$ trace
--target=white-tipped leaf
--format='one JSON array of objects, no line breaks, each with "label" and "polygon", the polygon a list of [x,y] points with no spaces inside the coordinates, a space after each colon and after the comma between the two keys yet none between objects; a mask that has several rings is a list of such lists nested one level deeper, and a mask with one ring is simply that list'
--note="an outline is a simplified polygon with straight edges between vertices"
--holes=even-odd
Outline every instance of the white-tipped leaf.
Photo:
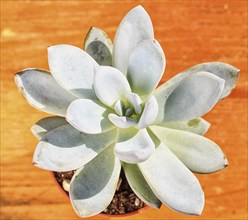
[{"label": "white-tipped leaf", "polygon": [[128,102],[132,105],[134,109],[136,114],[140,114],[142,111],[142,101],[140,97],[135,93],[130,93],[125,96],[125,97]]},{"label": "white-tipped leaf", "polygon": [[115,103],[114,108],[115,112],[120,116],[124,115],[123,114],[123,102],[120,100],[119,100]]},{"label": "white-tipped leaf", "polygon": [[100,29],[93,27],[89,30],[85,40],[84,49],[99,65],[110,66],[112,65],[112,50],[113,46],[111,41],[107,34],[103,31]]},{"label": "white-tipped leaf", "polygon": [[186,120],[169,122],[165,122],[157,124],[159,126],[170,128],[178,130],[182,130],[194,133],[201,135],[204,135],[208,130],[211,124],[202,118],[196,118],[191,120]]},{"label": "white-tipped leaf", "polygon": [[164,72],[165,66],[165,58],[164,53],[161,47],[157,41],[152,39],[153,40],[147,40],[142,42],[135,48],[131,54],[128,67],[127,78],[133,91],[141,96],[146,96],[150,94],[154,90],[158,84]]},{"label": "white-tipped leaf", "polygon": [[140,129],[146,128],[147,127],[152,124],[155,120],[157,116],[158,112],[158,105],[157,101],[154,96],[152,96],[146,101],[144,109],[138,123],[136,127]]},{"label": "white-tipped leaf", "polygon": [[44,118],[35,123],[31,128],[31,132],[39,139],[40,139],[44,136],[50,131],[54,129],[62,126],[68,124],[68,123],[65,119],[65,118],[57,116],[54,116],[50,117]]},{"label": "white-tipped leaf", "polygon": [[123,129],[119,128],[118,130],[116,143],[115,148],[115,155],[121,160],[128,163],[134,163],[132,164],[138,163],[144,161],[151,156],[155,149],[155,146],[146,129],[141,129],[139,130],[132,127],[132,128],[127,129]]},{"label": "white-tipped leaf", "polygon": [[131,90],[128,82],[126,78],[119,70],[112,67],[102,66],[101,66],[96,73],[94,84],[94,89],[97,96],[99,100],[103,103],[108,106],[110,106],[114,105],[116,101],[121,100],[125,97],[125,94],[127,94],[131,92]]},{"label": "white-tipped leaf", "polygon": [[140,43],[145,40],[150,39],[154,39],[153,26],[150,18],[148,14],[142,6],[138,6],[128,12],[128,13],[122,20],[117,30],[114,41],[113,54],[113,66],[120,70],[126,76],[129,61],[130,55],[134,49]]},{"label": "white-tipped leaf", "polygon": [[24,97],[28,102],[29,104],[38,109],[45,112],[61,116],[65,116],[66,110],[70,103],[76,99],[76,97],[72,95],[65,90],[56,83],[51,74],[47,71],[39,69],[27,69],[16,73],[15,77],[15,81],[19,91]]},{"label": "white-tipped leaf", "polygon": [[171,79],[160,86],[153,92],[153,94],[157,101],[159,106],[158,110],[158,114],[156,119],[155,121],[156,123],[160,123],[164,121],[164,117],[165,105],[168,98],[172,93],[187,77],[188,76],[183,76],[180,74],[178,74]]},{"label": "white-tipped leaf", "polygon": [[[207,72],[199,72],[192,74],[181,81],[177,87],[172,91],[167,99],[167,90],[155,96],[159,104],[159,111],[157,121],[161,122],[162,121],[167,122],[171,121],[186,120],[190,120],[199,117],[203,115],[212,109],[219,99],[222,93],[224,87],[225,81],[221,78]],[[165,97],[163,101],[163,96]]]},{"label": "white-tipped leaf", "polygon": [[69,124],[60,127],[55,129],[51,131],[44,136],[39,143],[36,148],[33,158],[33,164],[38,167],[47,170],[61,172],[73,170],[78,168],[86,164],[90,161],[95,157],[105,148],[110,145],[115,141],[116,135],[116,129],[100,134],[88,134],[80,132]]},{"label": "white-tipped leaf", "polygon": [[170,208],[176,211],[181,212],[187,214],[196,215],[200,215],[202,211],[204,204],[204,193],[196,177],[192,173],[165,145],[161,142],[152,155],[149,159],[143,162],[138,164],[139,167],[144,177],[154,193],[160,200]]},{"label": "white-tipped leaf", "polygon": [[224,98],[230,94],[232,90],[235,86],[237,82],[240,70],[233,66],[232,65],[220,62],[205,62],[207,63],[202,63],[194,66],[180,73],[180,75],[184,77],[187,76],[191,75],[192,73],[196,73],[202,71],[203,71],[209,72],[225,80],[225,85],[222,94],[220,98]]},{"label": "white-tipped leaf", "polygon": [[71,103],[71,104],[68,108],[66,116],[66,120],[74,127],[80,131],[83,132],[91,134],[95,134],[104,132],[113,129],[114,125],[110,122],[108,118],[108,114],[111,113],[111,109],[103,105],[98,101],[94,101],[86,99],[78,99]]},{"label": "white-tipped leaf", "polygon": [[48,56],[49,66],[52,74],[56,81],[64,88],[76,96],[80,98],[84,98],[91,99],[95,100],[96,98],[92,85],[93,85],[94,76],[95,72],[98,67],[98,65],[91,56],[81,49],[77,47],[69,45],[56,45],[48,48]]},{"label": "white-tipped leaf", "polygon": [[116,126],[120,128],[128,128],[132,126],[134,126],[138,123],[137,122],[135,119],[126,117],[124,116],[119,116],[115,114],[112,113],[108,115],[109,120]]},{"label": "white-tipped leaf", "polygon": [[72,205],[78,216],[83,217],[89,217],[98,214],[108,207],[114,195],[119,178],[121,167],[120,161],[114,156],[113,151],[113,145],[104,150],[95,158],[85,166],[81,169],[77,170],[72,179],[70,186],[70,198]]},{"label": "white-tipped leaf", "polygon": [[155,126],[151,126],[150,128],[154,133],[173,153],[191,170],[195,172],[202,173],[210,173],[215,172],[224,168],[228,165],[227,159],[217,144],[210,140],[206,138],[196,134],[190,132],[171,129],[163,127]]},{"label": "white-tipped leaf", "polygon": [[162,204],[161,202],[152,191],[150,187],[143,176],[138,166],[139,165],[133,164],[123,163],[123,167],[125,175],[130,186],[136,195],[143,201],[148,205],[155,208],[160,208]]}]

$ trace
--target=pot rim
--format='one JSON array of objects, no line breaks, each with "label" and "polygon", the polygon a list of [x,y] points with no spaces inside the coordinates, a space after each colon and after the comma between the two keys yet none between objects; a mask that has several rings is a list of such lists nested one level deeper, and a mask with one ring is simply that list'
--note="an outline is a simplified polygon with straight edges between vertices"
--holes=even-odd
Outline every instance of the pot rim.
[{"label": "pot rim", "polygon": [[[120,214],[115,214],[111,215],[111,214],[100,213],[97,215],[99,215],[106,218],[118,218],[131,216],[136,214],[141,213],[144,211],[145,211],[150,207],[147,205],[145,206],[144,207],[134,211],[128,213]],[[66,196],[69,201],[70,201],[69,195],[66,192],[61,186],[58,181],[57,181],[53,171],[50,171],[50,173],[55,183],[61,192]]]}]

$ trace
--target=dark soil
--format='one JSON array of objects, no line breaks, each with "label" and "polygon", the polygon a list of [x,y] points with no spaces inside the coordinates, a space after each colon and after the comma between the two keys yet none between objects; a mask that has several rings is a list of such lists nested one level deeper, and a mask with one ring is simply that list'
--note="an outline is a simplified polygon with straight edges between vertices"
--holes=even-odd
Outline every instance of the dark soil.
[{"label": "dark soil", "polygon": [[[128,183],[124,174],[123,170],[121,170],[121,172],[119,180],[117,187],[117,189],[113,198],[113,199],[109,205],[102,213],[104,214],[117,215],[130,213],[142,208],[146,206],[146,204],[141,200],[137,197],[130,187]],[[68,192],[64,190],[62,184],[64,180],[70,182],[71,179],[75,171],[70,171],[68,172],[54,172],[54,175],[59,184],[64,191],[68,194]]]}]

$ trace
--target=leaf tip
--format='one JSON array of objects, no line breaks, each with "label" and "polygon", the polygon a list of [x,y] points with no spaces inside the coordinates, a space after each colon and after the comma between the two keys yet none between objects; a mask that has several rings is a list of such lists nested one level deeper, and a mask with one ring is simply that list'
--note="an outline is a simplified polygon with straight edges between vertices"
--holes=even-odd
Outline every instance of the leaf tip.
[{"label": "leaf tip", "polygon": [[32,161],[32,164],[35,166],[37,166],[38,163],[34,161]]},{"label": "leaf tip", "polygon": [[229,163],[226,157],[224,157],[224,167],[222,168],[225,168],[229,166]]}]

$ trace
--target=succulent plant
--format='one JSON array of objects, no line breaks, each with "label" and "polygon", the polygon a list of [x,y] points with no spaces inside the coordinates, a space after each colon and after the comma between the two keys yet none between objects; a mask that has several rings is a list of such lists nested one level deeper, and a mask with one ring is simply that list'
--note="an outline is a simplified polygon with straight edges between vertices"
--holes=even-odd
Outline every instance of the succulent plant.
[{"label": "succulent plant", "polygon": [[56,45],[48,48],[48,60],[51,73],[45,70],[37,69],[28,69],[18,72],[15,76],[15,80],[20,92],[32,106],[40,110],[57,116],[48,117],[40,120],[32,128],[32,132],[40,140],[36,148],[33,159],[34,165],[42,169],[60,172],[77,169],[70,184],[70,199],[74,209],[80,217],[87,217],[98,214],[106,208],[113,198],[122,166],[130,186],[140,199],[152,207],[159,208],[163,202],[172,209],[187,214],[200,215],[204,205],[204,193],[196,177],[191,171],[198,173],[211,173],[222,169],[228,165],[227,160],[220,148],[213,142],[203,136],[211,124],[200,117],[208,112],[220,100],[229,95],[237,81],[239,70],[228,64],[217,62],[212,62],[199,64],[182,72],[156,89],[164,71],[166,63],[164,53],[160,45],[154,38],[153,27],[149,16],[142,6],[137,6],[128,13],[121,22],[116,33],[113,45],[106,33],[99,29],[93,27],[86,37],[84,50],[74,46],[66,45]]}]

